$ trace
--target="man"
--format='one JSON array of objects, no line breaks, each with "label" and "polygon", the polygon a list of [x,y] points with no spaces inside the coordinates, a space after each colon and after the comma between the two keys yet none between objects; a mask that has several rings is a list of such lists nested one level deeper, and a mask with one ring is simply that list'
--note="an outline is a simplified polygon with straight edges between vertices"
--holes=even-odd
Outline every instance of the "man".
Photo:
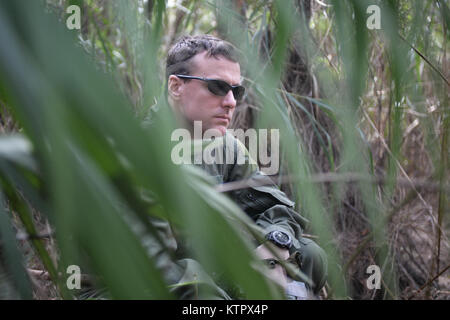
[{"label": "man", "polygon": [[[194,123],[201,123],[202,133],[208,132],[213,135],[226,137],[229,142],[230,137],[227,131],[238,101],[243,98],[245,90],[241,85],[241,73],[236,50],[230,43],[208,35],[186,36],[178,40],[168,52],[166,71],[168,101],[181,125],[194,134]],[[275,262],[275,266],[270,276],[286,287],[288,279],[283,268],[276,263],[279,258],[283,260],[291,258],[308,278],[307,287],[316,295],[326,281],[326,256],[322,249],[312,241],[302,237],[302,232],[305,226],[306,220],[293,210],[294,203],[272,183],[269,185],[252,187],[231,192],[229,196],[265,231],[266,239],[275,245],[277,258],[267,248],[266,243],[261,244],[255,249],[258,256],[265,260]],[[258,167],[249,163],[207,163],[203,161],[197,165],[216,178],[218,183],[223,183],[248,179],[255,182],[264,181],[271,181],[259,171]],[[228,142],[223,144],[223,152],[227,153],[231,149],[246,149],[238,140],[231,138],[231,146]],[[244,154],[249,154],[244,150]]]}]

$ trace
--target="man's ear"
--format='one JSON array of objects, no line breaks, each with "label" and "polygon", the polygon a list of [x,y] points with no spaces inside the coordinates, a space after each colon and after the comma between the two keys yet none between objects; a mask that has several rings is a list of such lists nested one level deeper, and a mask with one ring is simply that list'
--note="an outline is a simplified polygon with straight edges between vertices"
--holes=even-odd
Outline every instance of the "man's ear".
[{"label": "man's ear", "polygon": [[182,86],[183,83],[182,80],[174,75],[170,75],[168,81],[168,92],[170,97],[174,100],[178,100],[181,94]]}]

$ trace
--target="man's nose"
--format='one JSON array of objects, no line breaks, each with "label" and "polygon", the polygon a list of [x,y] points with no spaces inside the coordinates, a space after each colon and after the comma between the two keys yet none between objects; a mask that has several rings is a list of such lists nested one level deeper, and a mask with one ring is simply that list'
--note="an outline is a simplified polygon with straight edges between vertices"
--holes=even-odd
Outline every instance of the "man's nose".
[{"label": "man's nose", "polygon": [[222,104],[224,107],[231,108],[231,109],[235,108],[237,103],[234,97],[232,90],[229,90],[227,94],[225,95],[223,99]]}]

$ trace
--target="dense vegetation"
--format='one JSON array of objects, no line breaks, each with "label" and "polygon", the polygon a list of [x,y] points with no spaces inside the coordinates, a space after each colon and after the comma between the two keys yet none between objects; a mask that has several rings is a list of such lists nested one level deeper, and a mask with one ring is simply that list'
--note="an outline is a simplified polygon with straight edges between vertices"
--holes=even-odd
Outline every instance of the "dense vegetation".
[{"label": "dense vegetation", "polygon": [[[277,179],[282,188],[297,202],[297,209],[312,222],[306,233],[325,249],[329,258],[329,281],[321,293],[323,299],[449,299],[449,218],[449,60],[447,52],[450,14],[447,0],[347,0],[246,1],[146,0],[126,1],[86,0],[56,0],[36,1],[0,0],[0,199],[0,298],[72,298],[74,293],[66,288],[67,266],[77,263],[84,273],[100,276],[93,291],[75,293],[78,298],[95,297],[98,293],[111,298],[166,298],[173,297],[141,240],[142,233],[158,238],[148,217],[167,218],[193,239],[193,254],[209,270],[220,270],[228,280],[239,284],[246,299],[280,298],[277,291],[254,268],[252,251],[240,234],[236,222],[252,233],[251,224],[224,195],[216,191],[199,172],[181,169],[170,162],[170,147],[166,141],[175,124],[169,118],[150,127],[141,124],[153,120],[151,111],[157,103],[162,110],[167,109],[164,99],[163,59],[171,43],[182,34],[212,33],[234,43],[246,58],[242,65],[248,94],[235,113],[233,128],[280,128],[283,167]],[[81,30],[66,29],[66,7],[75,4],[81,8]],[[369,265],[378,265],[382,272],[381,290],[369,289],[366,284]],[[381,29],[368,29],[368,6],[376,4],[380,9]]]}]

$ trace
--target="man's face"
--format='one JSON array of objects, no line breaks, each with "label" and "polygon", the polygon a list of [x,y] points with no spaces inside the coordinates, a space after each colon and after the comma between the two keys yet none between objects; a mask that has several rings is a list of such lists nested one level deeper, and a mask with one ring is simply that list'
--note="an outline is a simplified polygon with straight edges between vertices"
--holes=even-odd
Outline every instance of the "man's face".
[{"label": "man's face", "polygon": [[[236,101],[231,90],[224,96],[217,96],[210,92],[207,87],[207,82],[199,80],[193,80],[185,81],[173,75],[169,76],[169,90],[174,107],[183,117],[191,127],[194,121],[202,121],[202,127],[203,131],[210,129],[217,131],[215,134],[224,135],[233,115],[236,105]],[[223,57],[206,57],[206,51],[198,54],[191,59],[191,76],[195,76],[226,81],[229,85],[236,85],[240,84],[241,76],[239,63],[233,62]]]}]

